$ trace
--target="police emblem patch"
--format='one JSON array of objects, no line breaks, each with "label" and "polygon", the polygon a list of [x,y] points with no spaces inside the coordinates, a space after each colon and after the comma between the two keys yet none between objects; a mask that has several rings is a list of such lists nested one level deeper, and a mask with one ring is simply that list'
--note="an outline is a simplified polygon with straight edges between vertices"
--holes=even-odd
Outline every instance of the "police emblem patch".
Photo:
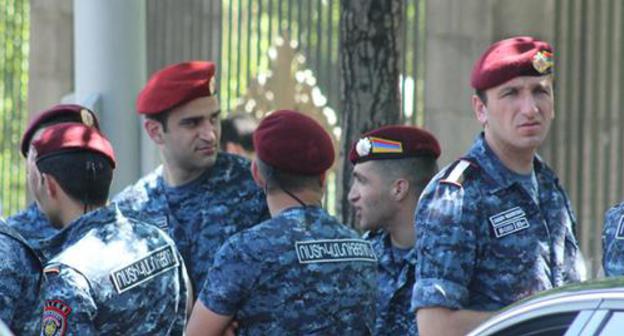
[{"label": "police emblem patch", "polygon": [[527,219],[524,211],[519,207],[515,207],[505,211],[492,216],[489,219],[494,233],[497,238],[501,238],[510,234],[527,229],[530,225]]},{"label": "police emblem patch", "polygon": [[60,300],[47,300],[44,309],[42,325],[42,334],[46,336],[62,336],[66,334],[67,328],[67,319],[72,310],[67,304]]},{"label": "police emblem patch", "polygon": [[624,239],[624,216],[622,216],[619,221],[616,233],[616,239]]}]

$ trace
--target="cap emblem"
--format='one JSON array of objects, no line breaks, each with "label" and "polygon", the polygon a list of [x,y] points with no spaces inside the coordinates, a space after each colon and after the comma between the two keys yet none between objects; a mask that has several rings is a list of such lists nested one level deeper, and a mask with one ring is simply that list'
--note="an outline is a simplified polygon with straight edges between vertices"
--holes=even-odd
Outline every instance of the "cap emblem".
[{"label": "cap emblem", "polygon": [[216,91],[216,81],[214,76],[210,79],[209,84],[209,95],[214,95]]},{"label": "cap emblem", "polygon": [[371,151],[372,147],[370,140],[366,137],[359,139],[356,145],[356,151],[358,155],[358,156],[363,157],[369,155]]},{"label": "cap emblem", "polygon": [[536,71],[541,74],[545,74],[552,68],[554,64],[553,59],[553,53],[546,51],[539,51],[533,56],[532,63],[533,66]]},{"label": "cap emblem", "polygon": [[91,127],[95,126],[94,125],[94,119],[92,114],[86,109],[81,109],[80,112],[81,122],[85,125]]}]

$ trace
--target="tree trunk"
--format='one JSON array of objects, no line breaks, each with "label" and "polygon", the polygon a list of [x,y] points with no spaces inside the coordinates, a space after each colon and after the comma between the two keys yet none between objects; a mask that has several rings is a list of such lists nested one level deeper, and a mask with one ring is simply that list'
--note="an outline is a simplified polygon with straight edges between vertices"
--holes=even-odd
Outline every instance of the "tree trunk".
[{"label": "tree trunk", "polygon": [[342,89],[341,96],[343,107],[341,124],[342,130],[338,192],[337,213],[341,213],[344,223],[353,226],[353,218],[347,197],[350,185],[352,166],[348,159],[348,155],[351,145],[362,133],[380,126],[399,123],[401,108],[399,85],[399,52],[397,43],[403,16],[403,0],[341,0],[341,57]]}]

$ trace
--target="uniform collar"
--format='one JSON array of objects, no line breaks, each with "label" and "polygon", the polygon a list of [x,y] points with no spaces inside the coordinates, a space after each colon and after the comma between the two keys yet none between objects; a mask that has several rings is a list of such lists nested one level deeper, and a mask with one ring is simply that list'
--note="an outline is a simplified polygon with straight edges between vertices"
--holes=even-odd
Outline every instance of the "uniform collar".
[{"label": "uniform collar", "polygon": [[[483,131],[475,140],[474,144],[469,150],[466,156],[467,159],[472,160],[499,186],[493,190],[493,192],[510,187],[514,183],[515,179],[511,178],[512,171],[506,168],[490,147],[485,140]],[[539,155],[535,155],[533,162],[534,171],[536,175],[546,179],[551,183],[556,183],[557,179],[553,172],[548,168]]]},{"label": "uniform collar", "polygon": [[123,217],[115,204],[106,206],[87,213],[79,217],[73,221],[66,227],[50,238],[42,242],[39,252],[45,260],[49,260],[77,241],[93,229],[100,227],[104,224],[117,221],[118,217]]}]

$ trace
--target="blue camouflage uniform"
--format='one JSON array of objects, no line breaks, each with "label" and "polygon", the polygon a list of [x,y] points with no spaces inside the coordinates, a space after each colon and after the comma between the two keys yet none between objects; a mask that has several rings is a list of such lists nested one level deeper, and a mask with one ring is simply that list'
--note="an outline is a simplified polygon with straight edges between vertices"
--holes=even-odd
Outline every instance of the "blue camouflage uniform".
[{"label": "blue camouflage uniform", "polygon": [[174,240],[184,259],[195,289],[200,289],[205,279],[207,271],[217,250],[228,237],[265,220],[269,215],[264,194],[256,185],[251,176],[249,161],[241,157],[226,153],[219,153],[215,165],[195,180],[185,185],[177,187],[169,187],[164,180],[162,166],[143,178],[114,197],[113,201],[118,203],[122,212],[155,224],[166,230]]},{"label": "blue camouflage uniform", "polygon": [[414,275],[416,259],[416,251],[412,249],[401,250],[392,246],[390,235],[383,231],[382,230],[367,232],[363,238],[370,241],[378,259],[376,319],[374,335],[418,335],[417,327],[414,314],[410,312],[410,306],[412,290],[414,283]]},{"label": "blue camouflage uniform", "polygon": [[568,283],[580,281],[583,275],[583,262],[575,236],[575,218],[568,199],[553,172],[536,155],[531,186],[519,183],[516,174],[505,168],[485,142],[482,134],[477,139],[465,158],[452,164],[440,172],[425,189],[416,210],[415,223],[417,259],[416,266],[416,281],[412,297],[412,310],[427,307],[439,306],[451,309],[496,310],[532,294]]},{"label": "blue camouflage uniform", "polygon": [[308,206],[288,208],[273,218],[230,238],[219,250],[199,298],[206,307],[218,314],[234,317],[239,324],[238,335],[365,335],[372,331],[375,315],[376,271],[376,257],[369,243],[359,238],[356,232],[338,222],[321,208]]},{"label": "blue camouflage uniform", "polygon": [[11,329],[19,335],[28,335],[33,334],[37,331],[32,329],[32,317],[35,313],[35,308],[40,282],[41,264],[37,254],[33,251],[21,235],[6,224],[4,220],[0,220],[0,255],[3,259],[0,263],[0,320],[6,321]]},{"label": "blue camouflage uniform", "polygon": [[83,215],[42,245],[42,253],[47,262],[44,268],[44,279],[39,302],[44,305],[41,323],[42,335],[182,335],[186,321],[187,303],[186,271],[173,242],[163,231],[151,225],[122,215],[116,207],[108,206]]},{"label": "blue camouflage uniform", "polygon": [[54,228],[49,222],[45,215],[37,206],[35,202],[32,202],[27,208],[12,216],[6,219],[8,225],[20,233],[23,238],[25,238],[32,248],[38,249],[41,241],[51,237],[57,233],[58,233],[58,229]]},{"label": "blue camouflage uniform", "polygon": [[604,272],[606,276],[624,276],[624,202],[613,207],[606,212],[603,228],[602,242],[603,250],[603,258],[602,260]]}]

